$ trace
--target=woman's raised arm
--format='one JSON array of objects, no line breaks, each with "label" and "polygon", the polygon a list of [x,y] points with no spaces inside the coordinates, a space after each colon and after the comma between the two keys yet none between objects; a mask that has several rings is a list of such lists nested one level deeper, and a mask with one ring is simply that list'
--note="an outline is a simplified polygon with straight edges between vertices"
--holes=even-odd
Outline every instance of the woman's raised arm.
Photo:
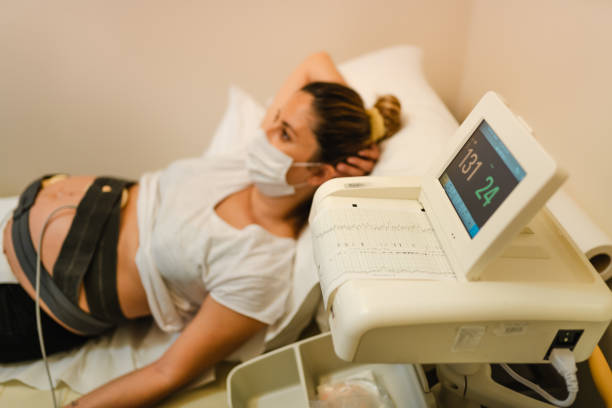
[{"label": "woman's raised arm", "polygon": [[[268,129],[272,124],[276,115],[279,110],[293,94],[307,84],[315,81],[332,82],[336,82],[346,86],[347,84],[331,58],[326,52],[319,52],[309,56],[290,74],[281,87],[267,110],[261,125],[264,130]],[[339,176],[362,176],[371,172],[380,155],[380,150],[377,145],[372,145],[359,152],[357,156],[350,157],[346,162],[339,163],[336,167]]]},{"label": "woman's raised arm", "polygon": [[275,96],[265,115],[261,125],[262,129],[267,129],[272,123],[278,111],[287,101],[291,95],[308,83],[317,81],[332,82],[337,82],[346,85],[346,82],[338,70],[330,56],[325,52],[318,52],[307,57],[289,76],[285,81]]},{"label": "woman's raised arm", "polygon": [[211,296],[207,296],[195,317],[187,326],[176,340],[158,361],[114,380],[73,402],[69,407],[138,407],[151,405],[184,386],[214,364],[222,360],[260,330],[265,329],[265,324],[236,312],[216,302]]}]

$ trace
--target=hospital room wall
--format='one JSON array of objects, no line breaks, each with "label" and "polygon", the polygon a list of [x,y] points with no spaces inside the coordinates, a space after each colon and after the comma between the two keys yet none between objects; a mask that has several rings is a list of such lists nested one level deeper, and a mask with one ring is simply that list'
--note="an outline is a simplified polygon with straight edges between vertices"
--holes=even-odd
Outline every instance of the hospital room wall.
[{"label": "hospital room wall", "polygon": [[263,102],[271,96],[291,70],[309,53],[325,49],[339,62],[385,46],[406,43],[419,45],[423,49],[427,77],[448,104],[457,92],[465,43],[468,0],[452,1],[386,0],[378,3],[369,0],[249,1],[141,1],[122,2],[63,0],[50,2],[42,0],[7,0],[2,2],[0,17],[0,123],[1,151],[0,196],[17,194],[27,182],[44,173],[107,174],[136,178],[145,171],[161,168],[174,159],[200,154],[207,145],[226,105],[228,85],[235,83]]},{"label": "hospital room wall", "polygon": [[612,105],[612,24],[612,3],[608,0],[523,0],[505,1],[471,0],[463,75],[458,94],[451,105],[458,119],[463,119],[484,92],[492,88],[502,94],[512,108],[523,116],[533,129],[536,137],[568,172],[570,176],[563,188],[608,235],[612,236],[612,183],[612,116],[610,112]]},{"label": "hospital room wall", "polygon": [[423,47],[426,77],[460,121],[487,89],[496,89],[528,120],[542,144],[571,172],[565,188],[608,234],[612,236],[612,217],[608,209],[612,193],[606,182],[612,168],[609,158],[612,147],[612,117],[608,114],[612,89],[612,52],[612,3],[608,0],[422,1],[386,0],[378,4],[367,0],[260,1],[190,2],[145,1],[119,2],[64,0],[49,2],[42,0],[5,0],[0,13],[0,162],[0,197],[18,193],[25,183],[41,174],[53,171],[138,177],[143,171],[160,168],[174,159],[197,154],[206,147],[225,107],[228,84],[236,83],[264,102],[287,74],[307,53],[326,48],[338,62],[387,45],[409,42]]}]

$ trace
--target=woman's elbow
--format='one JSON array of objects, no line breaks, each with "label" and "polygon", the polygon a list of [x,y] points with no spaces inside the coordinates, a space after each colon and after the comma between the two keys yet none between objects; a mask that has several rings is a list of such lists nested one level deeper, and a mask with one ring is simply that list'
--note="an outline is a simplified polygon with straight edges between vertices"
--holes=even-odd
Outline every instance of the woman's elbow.
[{"label": "woman's elbow", "polygon": [[327,61],[331,60],[331,57],[327,51],[322,50],[309,55],[308,59],[315,61],[320,61],[324,60]]},{"label": "woman's elbow", "polygon": [[189,373],[179,367],[171,362],[162,358],[161,358],[150,365],[151,371],[151,375],[155,378],[155,382],[164,392],[167,395],[179,389],[191,380]]}]

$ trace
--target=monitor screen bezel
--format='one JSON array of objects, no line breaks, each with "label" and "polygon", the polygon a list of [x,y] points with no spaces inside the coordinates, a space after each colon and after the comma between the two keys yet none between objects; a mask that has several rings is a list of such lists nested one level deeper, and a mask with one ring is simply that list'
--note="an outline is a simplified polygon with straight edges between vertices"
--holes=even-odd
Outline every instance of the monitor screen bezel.
[{"label": "monitor screen bezel", "polygon": [[[470,136],[465,142],[438,179],[446,193],[469,236],[473,239],[502,204],[514,190],[526,175],[524,169],[514,155],[497,135],[495,130],[484,118],[476,127]],[[459,155],[464,158],[458,165],[464,164],[464,168],[473,163],[465,163],[467,157],[464,152],[467,145],[471,143],[472,139],[476,136],[477,132],[481,133],[483,137],[482,140],[488,144],[488,149],[494,153],[498,162],[501,166],[505,166],[505,173],[514,179],[510,183],[515,183],[511,190],[504,192],[505,197],[501,201],[496,201],[494,196],[492,202],[495,209],[479,224],[477,218],[481,218],[470,204],[469,196],[474,190],[478,192],[487,189],[486,181],[481,180],[480,184],[476,184],[478,176],[471,181],[470,191],[463,191],[461,184],[465,185],[470,182],[451,177],[450,172],[454,170],[456,174],[459,171],[451,165],[456,162]],[[444,185],[443,179],[445,175],[449,178],[453,190],[457,195],[461,202],[455,203],[449,192]],[[489,163],[484,163],[479,160],[476,168],[467,176],[468,172],[466,171],[467,180],[474,176],[480,170],[481,174],[487,168]],[[496,148],[483,129],[484,127],[488,128],[492,134],[498,148]],[[463,217],[456,204],[459,204],[465,207],[465,213]],[[491,178],[489,186],[494,189],[497,183]],[[481,156],[480,151],[474,151],[480,155],[474,155],[474,163]],[[479,196],[482,201],[487,195],[486,191]],[[494,179],[498,181],[499,170]],[[505,153],[504,158],[500,154],[500,150]],[[472,228],[467,223],[468,221],[472,222]],[[492,203],[485,200],[484,205]],[[502,181],[501,185],[509,183]],[[470,219],[464,219],[466,214]],[[474,202],[474,197],[472,196],[472,202]],[[469,153],[473,150],[468,150],[468,155]],[[504,169],[500,169],[503,173]],[[498,194],[497,197],[502,196]]]},{"label": "monitor screen bezel", "polygon": [[[485,264],[523,227],[544,204],[546,200],[566,177],[549,154],[543,149],[520,119],[504,104],[499,96],[493,92],[487,92],[453,135],[446,148],[432,166],[423,179],[421,195],[423,202],[438,233],[438,237],[449,257],[450,262],[458,276],[464,276],[468,279],[478,279]],[[478,234],[471,238],[441,184],[439,179],[449,165],[480,124],[485,119],[525,171],[526,175],[482,227]]]}]

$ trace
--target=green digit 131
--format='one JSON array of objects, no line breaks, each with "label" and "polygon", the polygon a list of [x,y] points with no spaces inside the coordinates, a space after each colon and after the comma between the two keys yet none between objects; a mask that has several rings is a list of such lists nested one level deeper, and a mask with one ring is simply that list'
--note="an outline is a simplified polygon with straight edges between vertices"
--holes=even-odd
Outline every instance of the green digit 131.
[{"label": "green digit 131", "polygon": [[499,186],[493,186],[494,180],[492,176],[485,177],[488,184],[483,187],[476,190],[475,194],[480,201],[484,198],[483,207],[485,207],[490,204],[491,201],[495,195],[499,190]]}]

